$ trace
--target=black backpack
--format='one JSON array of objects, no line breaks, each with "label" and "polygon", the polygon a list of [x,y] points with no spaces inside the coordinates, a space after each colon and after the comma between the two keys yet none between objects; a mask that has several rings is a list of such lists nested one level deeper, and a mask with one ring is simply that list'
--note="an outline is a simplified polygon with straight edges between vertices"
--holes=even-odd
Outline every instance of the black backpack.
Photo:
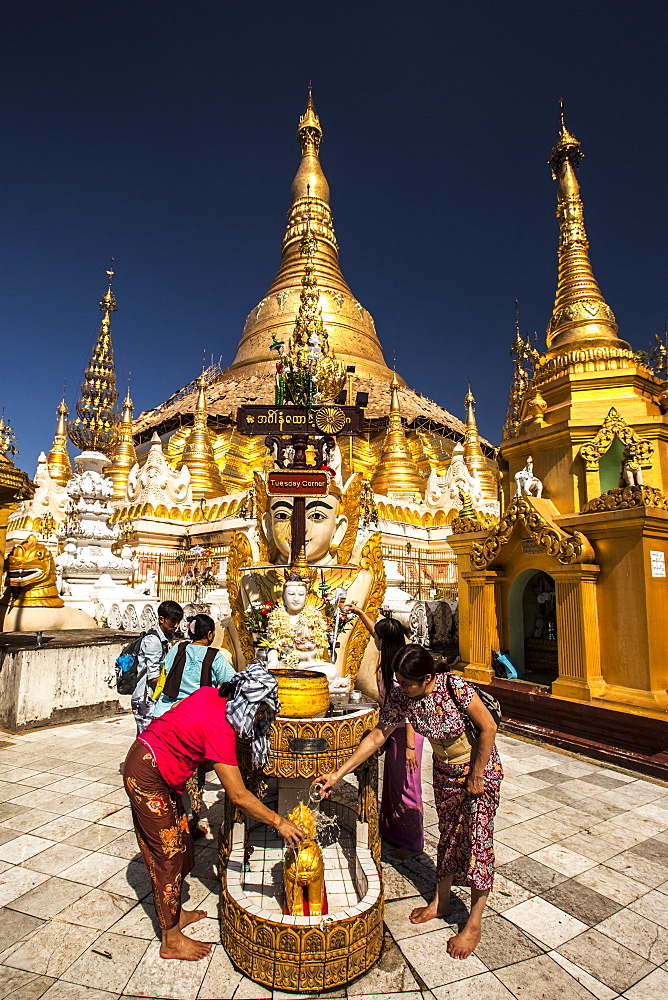
[{"label": "black backpack", "polygon": [[[489,712],[497,726],[501,725],[502,719],[501,706],[497,699],[490,693],[465,678],[461,678],[473,688],[485,707]],[[446,684],[451,697],[464,722],[470,729],[474,738],[477,739],[480,733],[479,727],[475,724],[466,711],[459,703],[454,693],[449,681],[450,673],[446,674]]]},{"label": "black backpack", "polygon": [[169,643],[159,637],[157,630],[153,628],[132,639],[122,650],[115,662],[116,688],[119,694],[133,694],[139,680],[138,661],[142,642],[147,635],[154,635],[160,639],[163,649],[163,657],[169,649]]},{"label": "black backpack", "polygon": [[[179,692],[187,656],[187,648],[190,644],[187,640],[180,643],[163,688],[163,695],[172,700],[178,699]],[[216,647],[208,647],[202,661],[200,679],[200,687],[212,686],[212,663],[219,651]]]}]

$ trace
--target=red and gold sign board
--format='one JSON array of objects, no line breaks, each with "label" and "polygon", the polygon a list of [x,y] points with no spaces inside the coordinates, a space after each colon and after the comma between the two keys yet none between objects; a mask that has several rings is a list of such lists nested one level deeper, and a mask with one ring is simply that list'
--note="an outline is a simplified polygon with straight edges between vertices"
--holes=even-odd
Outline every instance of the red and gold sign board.
[{"label": "red and gold sign board", "polygon": [[329,479],[327,473],[316,470],[293,470],[289,471],[273,471],[268,474],[267,481],[267,491],[270,496],[281,496],[322,497],[327,495]]}]

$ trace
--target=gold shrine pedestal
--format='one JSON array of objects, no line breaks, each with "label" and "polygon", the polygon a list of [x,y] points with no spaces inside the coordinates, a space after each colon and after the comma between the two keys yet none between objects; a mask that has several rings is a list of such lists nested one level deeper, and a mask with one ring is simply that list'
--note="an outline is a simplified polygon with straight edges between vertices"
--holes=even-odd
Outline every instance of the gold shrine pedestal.
[{"label": "gold shrine pedestal", "polygon": [[[220,837],[221,899],[221,940],[233,963],[247,976],[266,987],[288,991],[322,990],[342,986],[367,971],[379,958],[383,937],[383,894],[380,867],[380,840],[378,827],[377,764],[375,756],[358,771],[358,794],[350,784],[343,782],[334,789],[332,799],[322,802],[320,810],[338,821],[341,836],[337,845],[323,849],[328,912],[322,916],[295,916],[283,914],[283,847],[264,826],[245,819],[228,803]],[[249,746],[239,746],[239,765],[249,784],[261,797],[278,797],[279,804],[299,796],[306,802],[312,781],[343,764],[378,721],[378,707],[348,706],[348,715],[310,719],[278,718],[271,731],[271,752],[264,772],[252,771]],[[243,871],[247,858],[250,871]]]}]

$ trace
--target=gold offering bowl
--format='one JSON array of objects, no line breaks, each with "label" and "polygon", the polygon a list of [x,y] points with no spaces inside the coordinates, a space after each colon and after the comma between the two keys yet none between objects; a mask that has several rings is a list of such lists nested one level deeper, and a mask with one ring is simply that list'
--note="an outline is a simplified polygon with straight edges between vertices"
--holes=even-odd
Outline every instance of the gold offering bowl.
[{"label": "gold offering bowl", "polygon": [[269,671],[278,680],[278,697],[282,707],[278,716],[297,719],[313,718],[325,716],[330,704],[329,686],[325,674],[315,670],[305,670],[285,668],[276,668]]}]

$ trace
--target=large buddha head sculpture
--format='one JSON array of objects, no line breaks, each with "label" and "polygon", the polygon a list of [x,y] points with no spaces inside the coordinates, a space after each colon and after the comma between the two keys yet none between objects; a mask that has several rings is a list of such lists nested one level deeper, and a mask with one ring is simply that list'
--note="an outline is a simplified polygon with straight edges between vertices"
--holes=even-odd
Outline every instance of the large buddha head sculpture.
[{"label": "large buddha head sculpture", "polygon": [[[306,560],[310,566],[326,565],[346,562],[350,557],[357,531],[359,514],[359,496],[362,484],[361,476],[354,476],[343,491],[332,478],[326,497],[307,497],[305,505],[306,524],[305,537]],[[292,523],[294,498],[289,496],[269,497],[266,490],[266,483],[259,473],[255,473],[255,484],[257,503],[257,525],[261,540],[266,544],[268,558],[271,563],[286,565],[290,559]]]}]

